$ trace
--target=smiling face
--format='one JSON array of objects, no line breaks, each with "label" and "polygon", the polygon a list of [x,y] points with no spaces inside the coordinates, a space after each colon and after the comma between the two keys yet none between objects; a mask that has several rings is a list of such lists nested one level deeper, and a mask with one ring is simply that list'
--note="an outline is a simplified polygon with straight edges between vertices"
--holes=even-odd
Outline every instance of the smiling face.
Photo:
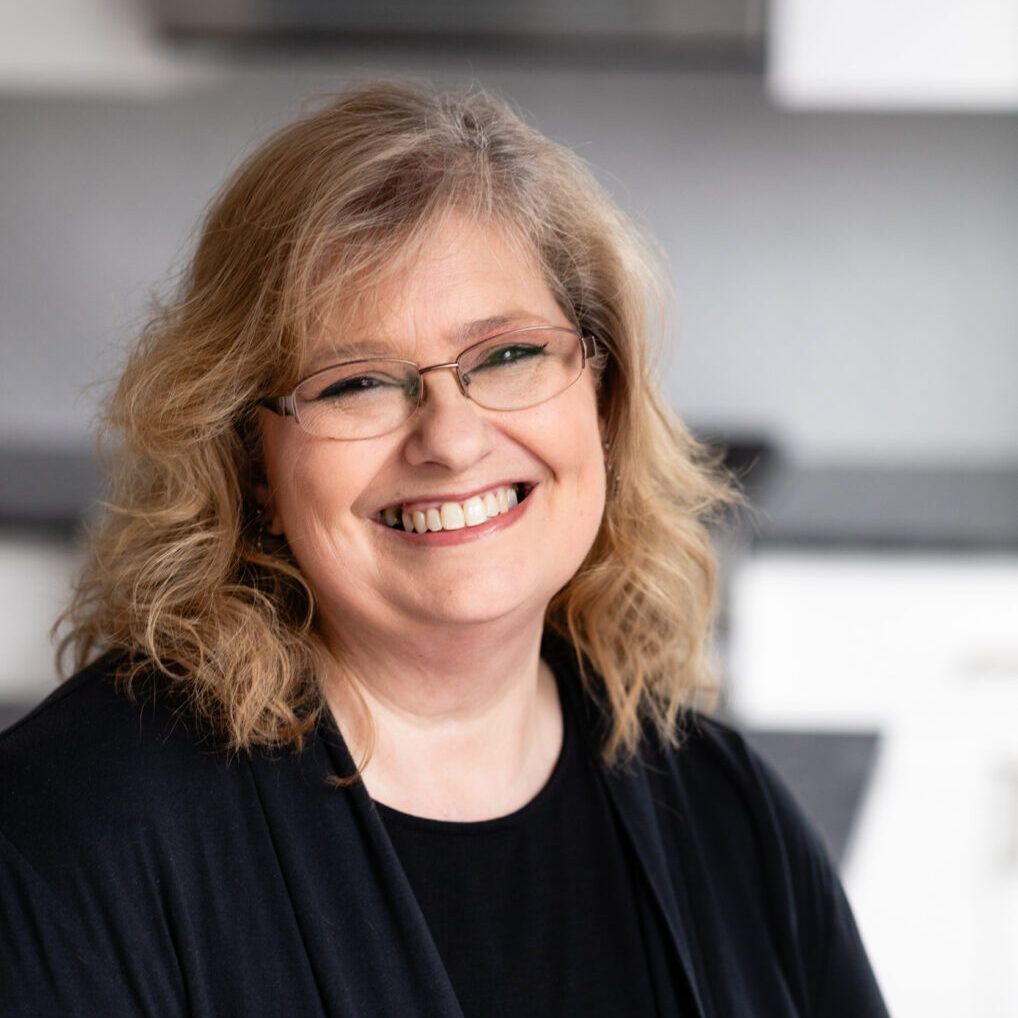
[{"label": "smiling face", "polygon": [[[505,620],[519,626],[541,626],[548,601],[577,571],[596,537],[604,509],[605,477],[594,377],[588,366],[570,388],[539,406],[517,411],[488,411],[462,395],[453,372],[439,369],[424,376],[425,400],[415,414],[388,435],[349,441],[312,436],[290,419],[261,410],[267,481],[266,508],[272,530],[283,534],[318,600],[324,633],[391,635],[416,627],[474,624]],[[375,290],[352,322],[336,320],[308,359],[305,374],[355,355],[346,352],[355,346],[427,366],[452,361],[469,344],[512,329],[544,325],[571,328],[532,257],[525,256],[498,231],[452,215],[439,223],[418,257]],[[471,526],[434,531],[440,523],[457,523],[460,508]],[[425,534],[403,531],[404,510],[411,528],[419,512]],[[512,509],[514,494],[523,500]]]}]

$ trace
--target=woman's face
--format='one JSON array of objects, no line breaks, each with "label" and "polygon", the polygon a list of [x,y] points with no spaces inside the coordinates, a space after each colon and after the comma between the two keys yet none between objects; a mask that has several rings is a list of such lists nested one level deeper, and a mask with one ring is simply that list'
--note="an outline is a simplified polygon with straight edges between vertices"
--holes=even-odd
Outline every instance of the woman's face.
[{"label": "woman's face", "polygon": [[[549,600],[575,574],[595,539],[605,506],[605,472],[593,374],[588,366],[573,386],[540,406],[511,412],[485,410],[461,394],[452,371],[440,370],[424,375],[425,400],[413,416],[389,435],[350,441],[311,436],[290,419],[262,410],[263,446],[268,484],[266,507],[271,529],[284,535],[318,600],[326,633],[396,633],[407,626],[472,624],[500,620],[539,625]],[[340,327],[338,316],[309,358],[305,373],[356,356],[343,352],[346,346],[369,342],[386,355],[429,365],[452,361],[469,344],[512,328],[543,324],[570,327],[533,260],[510,245],[499,231],[453,215],[437,227],[420,255],[358,306],[366,309]],[[424,509],[474,496],[522,484],[530,492],[516,508],[479,526],[422,535],[386,525],[385,509]]]}]

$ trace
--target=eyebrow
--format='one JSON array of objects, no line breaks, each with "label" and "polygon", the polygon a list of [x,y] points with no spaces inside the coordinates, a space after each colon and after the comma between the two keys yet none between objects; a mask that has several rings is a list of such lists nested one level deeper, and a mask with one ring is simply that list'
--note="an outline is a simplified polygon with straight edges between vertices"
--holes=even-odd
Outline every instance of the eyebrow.
[{"label": "eyebrow", "polygon": [[[552,324],[539,316],[523,310],[511,310],[504,313],[470,322],[454,332],[458,351],[487,336],[527,325]],[[304,374],[311,374],[326,367],[346,361],[377,357],[385,358],[408,359],[393,353],[392,346],[379,340],[364,340],[332,345],[310,361]]]},{"label": "eyebrow", "polygon": [[513,311],[503,314],[471,322],[459,331],[458,340],[466,345],[475,340],[479,340],[488,334],[493,335],[526,321],[535,320],[535,315],[522,311]]}]

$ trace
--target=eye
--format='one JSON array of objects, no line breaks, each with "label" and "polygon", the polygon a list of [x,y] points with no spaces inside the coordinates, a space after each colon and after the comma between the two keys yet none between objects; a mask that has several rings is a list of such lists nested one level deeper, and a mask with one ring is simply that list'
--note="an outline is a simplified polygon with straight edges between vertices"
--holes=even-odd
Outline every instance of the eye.
[{"label": "eye", "polygon": [[321,389],[311,397],[316,402],[340,403],[357,401],[397,391],[404,391],[407,387],[407,380],[380,372],[372,372],[325,380]]},{"label": "eye", "polygon": [[372,390],[385,384],[378,379],[368,376],[358,376],[353,378],[345,379],[331,383],[318,394],[317,399],[336,399]]},{"label": "eye", "polygon": [[545,345],[533,344],[513,343],[492,348],[484,352],[481,359],[472,370],[477,371],[482,369],[513,365],[527,359],[541,356],[545,349]]}]

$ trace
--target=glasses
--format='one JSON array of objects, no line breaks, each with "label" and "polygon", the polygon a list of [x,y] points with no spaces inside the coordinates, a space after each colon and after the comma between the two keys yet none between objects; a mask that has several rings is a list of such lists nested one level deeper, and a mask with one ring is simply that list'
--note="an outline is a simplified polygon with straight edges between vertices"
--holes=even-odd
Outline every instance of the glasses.
[{"label": "glasses", "polygon": [[425,402],[423,375],[436,370],[453,369],[462,394],[486,409],[500,411],[524,410],[545,402],[564,392],[578,380],[588,359],[595,355],[595,339],[558,326],[533,326],[496,335],[464,349],[453,362],[420,367],[411,361],[393,358],[360,359],[329,366],[301,380],[290,394],[261,400],[261,405],[283,416],[291,416],[302,429],[314,436],[344,440],[378,437],[399,428]]}]

